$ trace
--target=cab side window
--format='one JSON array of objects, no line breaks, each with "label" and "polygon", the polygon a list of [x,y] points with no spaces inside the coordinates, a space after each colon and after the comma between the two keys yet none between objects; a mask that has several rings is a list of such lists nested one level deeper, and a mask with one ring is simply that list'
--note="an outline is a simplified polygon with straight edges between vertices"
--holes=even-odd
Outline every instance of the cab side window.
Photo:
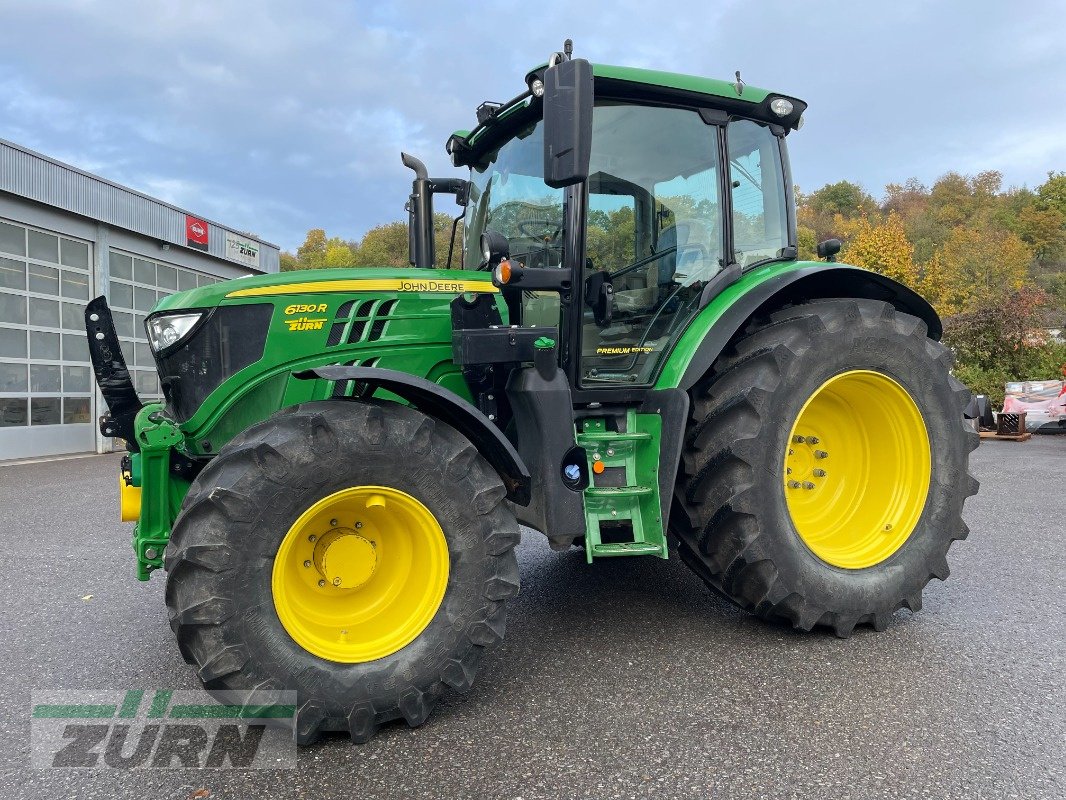
[{"label": "cab side window", "polygon": [[787,216],[780,147],[777,139],[766,126],[747,120],[733,120],[727,127],[727,140],[733,209],[734,261],[745,268],[761,261],[779,257],[781,249],[788,246]]}]

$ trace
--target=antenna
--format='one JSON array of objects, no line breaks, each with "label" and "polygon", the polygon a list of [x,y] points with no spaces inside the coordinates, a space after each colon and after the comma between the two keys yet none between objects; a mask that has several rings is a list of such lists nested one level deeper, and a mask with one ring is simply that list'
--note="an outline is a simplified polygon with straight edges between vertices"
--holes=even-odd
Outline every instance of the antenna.
[{"label": "antenna", "polygon": [[734,84],[734,88],[738,96],[741,96],[745,87],[745,84],[741,77],[741,73],[739,69],[735,73],[735,77],[736,81]]}]

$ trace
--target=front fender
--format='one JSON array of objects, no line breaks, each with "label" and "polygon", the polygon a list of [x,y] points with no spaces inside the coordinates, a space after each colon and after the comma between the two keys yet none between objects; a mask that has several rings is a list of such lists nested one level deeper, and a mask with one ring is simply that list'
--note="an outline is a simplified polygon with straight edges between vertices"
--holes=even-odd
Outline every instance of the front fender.
[{"label": "front fender", "polygon": [[843,264],[815,262],[788,262],[755,269],[727,287],[702,309],[682,335],[664,367],[656,384],[655,389],[680,388],[687,391],[706,373],[728,344],[755,314],[769,312],[786,305],[822,298],[863,298],[883,301],[924,321],[930,338],[938,341],[942,334],[942,324],[936,312],[924,298],[897,281],[861,268]]},{"label": "front fender", "polygon": [[426,379],[398,371],[371,367],[323,366],[294,373],[296,378],[308,380],[345,381],[352,380],[373,388],[382,388],[400,397],[420,411],[451,426],[469,440],[499,474],[507,490],[508,499],[521,506],[529,505],[531,497],[531,477],[528,469],[513,446],[496,425],[474,406],[454,393]]}]

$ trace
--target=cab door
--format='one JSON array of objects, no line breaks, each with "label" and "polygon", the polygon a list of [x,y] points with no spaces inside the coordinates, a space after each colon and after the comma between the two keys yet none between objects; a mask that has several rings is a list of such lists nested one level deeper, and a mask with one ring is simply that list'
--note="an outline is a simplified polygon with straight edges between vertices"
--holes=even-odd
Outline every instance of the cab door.
[{"label": "cab door", "polygon": [[664,355],[698,309],[702,287],[725,267],[720,159],[722,126],[710,124],[694,109],[652,106],[600,101],[594,111],[592,155],[588,188],[584,281],[590,286],[589,277],[601,272],[613,287],[613,306],[609,320],[594,310],[595,297],[586,297],[580,329],[580,358],[575,377],[580,390],[651,385]]}]

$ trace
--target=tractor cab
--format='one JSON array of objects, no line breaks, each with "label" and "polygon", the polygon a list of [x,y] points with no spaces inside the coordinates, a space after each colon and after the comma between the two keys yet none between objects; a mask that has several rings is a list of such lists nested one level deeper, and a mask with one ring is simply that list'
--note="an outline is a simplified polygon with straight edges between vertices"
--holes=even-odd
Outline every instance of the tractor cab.
[{"label": "tractor cab", "polygon": [[[483,104],[477,129],[452,135],[447,147],[456,165],[470,167],[462,261],[466,270],[491,270],[511,309],[510,324],[559,327],[561,363],[579,400],[640,396],[640,388],[653,385],[667,354],[697,312],[744,271],[769,262],[796,259],[795,217],[784,137],[799,124],[804,102],[743,85],[561,59],[526,76],[530,91],[506,104]],[[551,174],[553,153],[578,153],[567,174]]]}]

